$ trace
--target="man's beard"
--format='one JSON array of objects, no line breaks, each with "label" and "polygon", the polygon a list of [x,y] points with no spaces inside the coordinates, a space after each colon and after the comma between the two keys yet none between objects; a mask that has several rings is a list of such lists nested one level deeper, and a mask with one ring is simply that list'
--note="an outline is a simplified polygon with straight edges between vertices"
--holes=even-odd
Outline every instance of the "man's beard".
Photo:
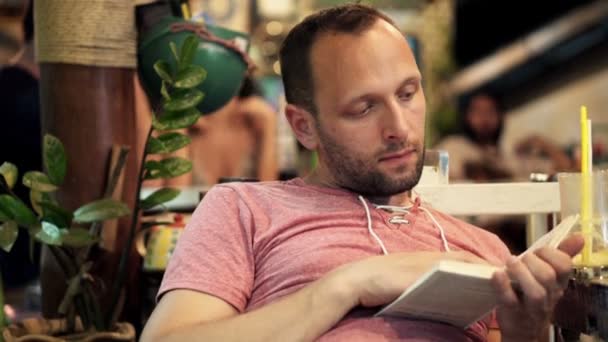
[{"label": "man's beard", "polygon": [[[401,176],[391,177],[379,170],[375,166],[375,160],[365,160],[359,159],[351,153],[342,145],[329,136],[319,127],[318,132],[322,144],[322,148],[325,154],[327,167],[331,173],[338,186],[348,189],[356,193],[369,197],[387,197],[411,190],[418,182],[421,176],[424,163],[424,148],[421,146],[416,146],[416,152],[419,157],[413,170],[407,170],[407,166],[400,166],[398,172],[403,174]],[[387,153],[396,152],[408,147],[405,142],[389,144],[383,153]]]}]

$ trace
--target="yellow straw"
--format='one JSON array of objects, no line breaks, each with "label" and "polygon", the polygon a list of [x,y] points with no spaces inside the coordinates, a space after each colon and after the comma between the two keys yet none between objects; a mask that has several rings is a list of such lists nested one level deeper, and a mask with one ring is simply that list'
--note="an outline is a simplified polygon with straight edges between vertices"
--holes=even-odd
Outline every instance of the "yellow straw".
[{"label": "yellow straw", "polygon": [[592,225],[591,216],[592,212],[591,193],[591,171],[589,167],[589,158],[591,154],[587,119],[587,110],[586,106],[581,106],[580,114],[581,140],[581,229],[585,242],[582,253],[582,263],[585,265],[589,265],[591,260],[592,248]]},{"label": "yellow straw", "polygon": [[185,20],[190,20],[191,17],[189,8],[186,2],[181,4],[182,15]]}]

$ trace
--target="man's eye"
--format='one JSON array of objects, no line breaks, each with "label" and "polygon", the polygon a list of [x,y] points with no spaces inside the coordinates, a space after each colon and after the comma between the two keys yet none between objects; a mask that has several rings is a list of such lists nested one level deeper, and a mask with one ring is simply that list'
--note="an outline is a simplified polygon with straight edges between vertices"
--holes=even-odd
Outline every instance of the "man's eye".
[{"label": "man's eye", "polygon": [[416,92],[408,91],[406,92],[401,92],[399,95],[399,97],[401,100],[408,101],[412,99],[415,93]]},{"label": "man's eye", "polygon": [[361,115],[365,115],[367,114],[373,109],[374,105],[372,104],[367,104],[363,110],[361,110],[359,114]]},{"label": "man's eye", "polygon": [[351,114],[353,117],[364,116],[368,114],[374,109],[375,105],[376,104],[369,102],[371,103],[360,104],[362,105],[358,106],[352,110]]},{"label": "man's eye", "polygon": [[401,91],[397,94],[400,100],[405,101],[409,101],[414,97],[418,90],[418,87],[414,85],[410,84],[411,85],[407,85],[401,89]]}]

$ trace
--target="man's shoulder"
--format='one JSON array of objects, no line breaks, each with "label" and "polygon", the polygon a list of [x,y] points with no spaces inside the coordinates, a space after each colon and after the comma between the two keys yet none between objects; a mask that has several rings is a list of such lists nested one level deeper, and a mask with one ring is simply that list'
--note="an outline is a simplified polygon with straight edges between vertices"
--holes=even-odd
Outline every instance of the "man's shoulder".
[{"label": "man's shoulder", "polygon": [[493,254],[502,260],[508,255],[508,248],[497,235],[487,230],[465,221],[459,218],[435,209],[430,209],[440,222],[448,224],[457,229],[461,238],[469,237],[471,241],[483,244],[483,246],[477,246],[484,250]]},{"label": "man's shoulder", "polygon": [[475,235],[480,236],[491,239],[495,239],[500,240],[497,235],[481,227],[475,225],[464,220],[460,218],[435,209],[432,210],[440,216],[442,220],[447,221],[462,230],[465,230]]},{"label": "man's shoulder", "polygon": [[253,182],[231,182],[218,184],[213,186],[208,193],[229,195],[241,198],[257,198],[272,197],[280,194],[284,196],[298,196],[298,184],[293,180],[289,180],[287,181],[275,181]]}]

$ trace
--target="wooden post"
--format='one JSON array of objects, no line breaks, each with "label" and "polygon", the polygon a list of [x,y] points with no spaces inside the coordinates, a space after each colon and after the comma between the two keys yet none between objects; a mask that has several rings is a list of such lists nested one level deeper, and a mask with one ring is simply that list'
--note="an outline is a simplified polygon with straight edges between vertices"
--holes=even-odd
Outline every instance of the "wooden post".
[{"label": "wooden post", "polygon": [[[126,145],[135,147],[135,122],[133,92],[133,70],[126,68],[94,67],[70,64],[52,63],[41,63],[40,88],[42,123],[42,130],[56,136],[64,143],[68,159],[68,170],[65,182],[57,194],[59,202],[72,211],[85,203],[101,198],[106,185],[110,161],[110,153],[114,144]],[[121,199],[130,205],[133,204],[136,186],[137,170],[135,151],[131,152],[125,168],[125,180]],[[109,267],[101,272],[109,276],[104,279],[111,279],[115,270],[124,239],[117,239],[106,259],[102,263]],[[57,308],[61,297],[48,300],[45,292],[44,313],[51,315]],[[118,226],[118,236],[126,234],[129,228],[130,219],[123,219]],[[61,295],[64,284],[59,283],[52,294]],[[48,283],[46,277],[48,268],[42,267],[42,283]],[[50,280],[57,276],[53,270]]]},{"label": "wooden post", "polygon": [[[40,93],[42,124],[42,133],[50,133],[58,137],[64,144],[68,158],[68,166],[65,181],[57,194],[59,202],[71,210],[102,197],[106,186],[112,148],[115,144],[131,146],[131,150],[125,168],[120,199],[131,207],[136,198],[137,165],[136,154],[136,124],[134,104],[135,31],[133,3],[125,0],[113,0],[92,2],[84,1],[46,0],[35,2],[35,21],[37,54],[40,65]],[[47,317],[55,316],[65,289],[65,283],[48,250],[43,252],[41,271],[41,282],[43,286],[43,314]],[[118,221],[115,244],[104,250],[95,262],[101,261],[99,268],[92,272],[101,277],[108,292],[111,287],[122,248],[129,230],[130,220],[126,218]],[[110,45],[123,44],[122,49]]]}]

